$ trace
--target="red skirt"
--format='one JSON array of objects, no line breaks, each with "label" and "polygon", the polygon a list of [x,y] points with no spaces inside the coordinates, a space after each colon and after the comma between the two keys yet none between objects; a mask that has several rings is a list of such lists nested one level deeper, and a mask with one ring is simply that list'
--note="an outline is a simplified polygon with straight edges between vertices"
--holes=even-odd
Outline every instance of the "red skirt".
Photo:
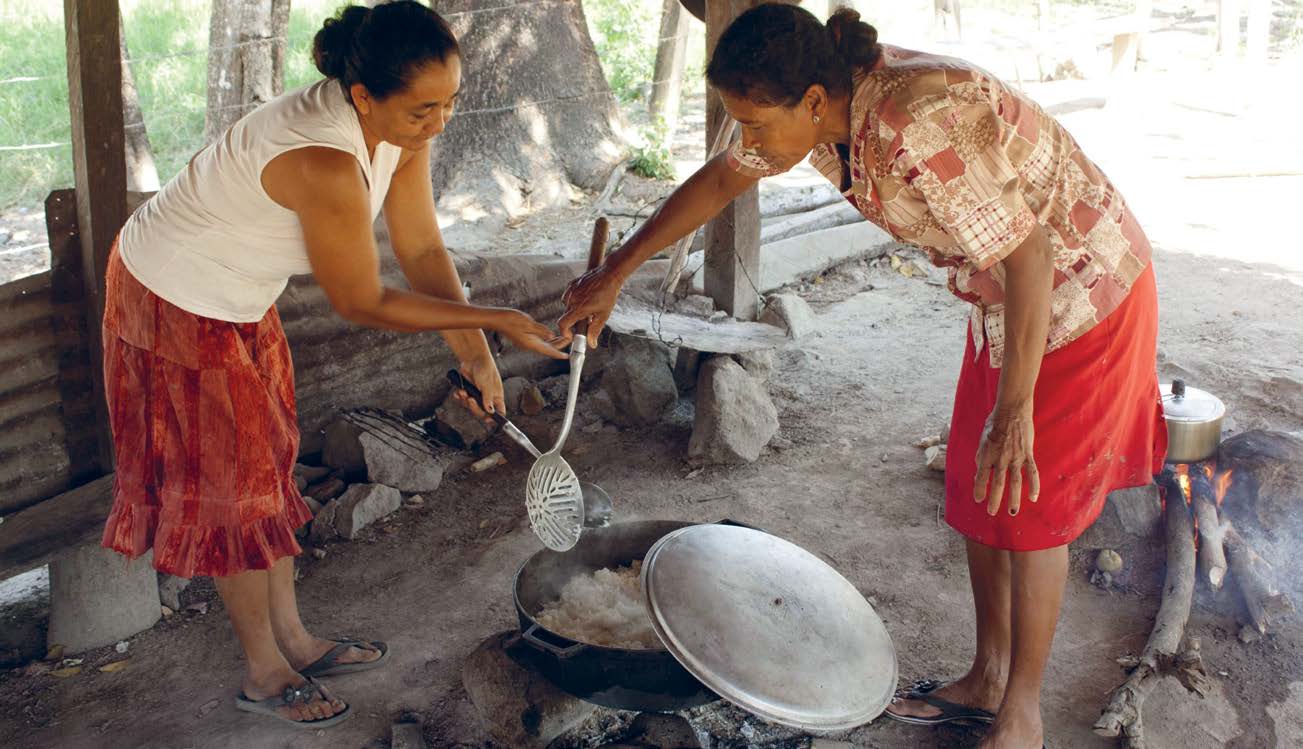
[{"label": "red skirt", "polygon": [[152,548],[155,568],[180,577],[223,576],[270,567],[278,559],[302,552],[293,531],[313,518],[291,477],[299,447],[292,365],[288,345],[275,306],[257,323],[238,324],[202,317],[176,307],[148,290],[125,267],[115,248],[108,265],[103,326],[105,386],[116,460],[113,504],[101,543],[134,559]]},{"label": "red skirt", "polygon": [[1149,483],[1162,466],[1168,445],[1156,372],[1157,296],[1152,266],[1137,279],[1126,300],[1085,335],[1043,358],[1034,393],[1035,458],[1042,486],[1038,503],[1029,503],[1025,483],[1019,515],[1009,516],[1007,497],[994,517],[987,514],[986,504],[973,501],[977,451],[987,418],[994,408],[1000,371],[989,366],[989,350],[976,351],[970,334],[956,394],[946,465],[946,521],[961,534],[985,546],[1014,551],[1031,551],[1058,547],[1072,542],[1096,520],[1110,491]]}]

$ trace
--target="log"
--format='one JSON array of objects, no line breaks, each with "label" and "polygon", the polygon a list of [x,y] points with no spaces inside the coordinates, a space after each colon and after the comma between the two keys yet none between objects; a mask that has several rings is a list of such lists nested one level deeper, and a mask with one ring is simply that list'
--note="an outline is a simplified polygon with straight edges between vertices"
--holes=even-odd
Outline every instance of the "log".
[{"label": "log", "polygon": [[1221,589],[1226,575],[1227,563],[1224,546],[1224,538],[1226,526],[1220,519],[1213,489],[1209,479],[1201,470],[1195,469],[1190,474],[1192,508],[1197,524],[1199,538],[1198,557],[1199,576],[1206,580],[1214,591]]},{"label": "log", "polygon": [[1261,634],[1265,634],[1272,621],[1277,617],[1293,611],[1293,605],[1287,597],[1275,588],[1270,565],[1257,554],[1233,526],[1228,526],[1225,535],[1225,546],[1229,561],[1231,573],[1235,580],[1247,608],[1251,626]]},{"label": "log", "polygon": [[0,524],[0,581],[50,563],[62,555],[99,539],[112,503],[113,474],[111,474],[3,518]]},{"label": "log", "polygon": [[1197,643],[1192,641],[1183,650],[1181,646],[1192,603],[1195,575],[1194,533],[1190,513],[1171,474],[1166,471],[1158,480],[1165,491],[1165,518],[1167,553],[1167,568],[1161,603],[1151,634],[1134,669],[1112,695],[1108,705],[1092,728],[1096,734],[1105,737],[1124,737],[1127,747],[1144,747],[1142,713],[1144,700],[1163,675],[1175,675],[1188,689],[1202,693],[1207,686]]}]

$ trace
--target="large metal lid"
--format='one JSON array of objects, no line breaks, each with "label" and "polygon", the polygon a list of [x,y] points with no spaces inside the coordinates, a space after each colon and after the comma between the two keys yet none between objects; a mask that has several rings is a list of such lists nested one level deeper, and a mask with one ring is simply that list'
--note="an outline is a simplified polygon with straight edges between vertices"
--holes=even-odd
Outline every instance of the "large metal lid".
[{"label": "large metal lid", "polygon": [[753,714],[775,722],[807,730],[839,730],[861,725],[878,716],[888,705],[896,687],[897,666],[894,648],[885,626],[861,593],[845,578],[813,554],[789,542],[757,530],[727,525],[696,525],[663,536],[645,557],[642,575],[647,608],[660,639],[682,665],[714,692]]},{"label": "large metal lid", "polygon": [[1165,418],[1170,421],[1197,423],[1210,422],[1225,416],[1225,406],[1220,399],[1208,392],[1195,388],[1187,387],[1183,380],[1177,379],[1169,385],[1164,384],[1160,387]]}]

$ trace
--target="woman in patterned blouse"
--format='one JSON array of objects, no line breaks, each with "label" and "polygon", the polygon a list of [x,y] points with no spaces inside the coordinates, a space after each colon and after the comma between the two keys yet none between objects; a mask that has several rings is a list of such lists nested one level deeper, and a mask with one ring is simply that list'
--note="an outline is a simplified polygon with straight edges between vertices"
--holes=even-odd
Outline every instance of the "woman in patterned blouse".
[{"label": "woman in patterned blouse", "polygon": [[983,746],[1025,749],[1044,742],[1039,694],[1065,586],[1069,544],[1095,520],[1112,489],[1146,484],[1161,465],[1167,446],[1155,370],[1157,304],[1149,243],[1120,194],[1062,127],[1031,100],[970,63],[878,44],[875,30],[852,11],[840,10],[825,24],[797,6],[764,4],[741,15],[722,35],[706,73],[730,116],[741,125],[741,141],[692,175],[605,264],[570,285],[560,326],[565,335],[578,320],[589,319],[594,342],[626,278],[644,261],[702,224],[763,177],[786,171],[807,157],[864,216],[897,239],[920,247],[949,274],[949,290],[971,304],[972,313],[955,401],[946,468],[946,520],[965,539],[976,612],[976,652],[970,671],[953,682],[923,681],[900,693],[887,714],[901,721],[930,725],[962,719],[993,724]]}]

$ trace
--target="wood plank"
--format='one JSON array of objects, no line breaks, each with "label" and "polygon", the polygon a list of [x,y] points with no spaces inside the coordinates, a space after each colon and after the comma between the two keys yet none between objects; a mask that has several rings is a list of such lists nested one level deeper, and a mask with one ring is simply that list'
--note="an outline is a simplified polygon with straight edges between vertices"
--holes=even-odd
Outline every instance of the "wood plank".
[{"label": "wood plank", "polygon": [[[112,242],[127,217],[126,177],[120,47],[120,14],[117,0],[64,0],[67,63],[77,210],[90,361],[102,361],[102,344],[99,331],[104,308],[103,281]],[[100,472],[112,470],[113,456],[101,367],[93,367],[99,430],[97,459]]]},{"label": "wood plank", "polygon": [[[753,283],[758,282],[760,263],[760,218],[758,189],[752,188],[737,198],[706,225],[705,234],[705,290],[714,300],[717,306],[739,320],[755,320],[758,314],[759,297]],[[712,0],[706,3],[707,54],[711,55],[719,38],[730,23],[744,11],[758,4],[759,0]],[[719,97],[712,87],[707,90],[707,149],[719,130],[728,120]]]},{"label": "wood plank", "polygon": [[4,518],[0,525],[0,581],[47,564],[64,553],[84,544],[98,541],[112,503],[113,476],[111,474]]}]

